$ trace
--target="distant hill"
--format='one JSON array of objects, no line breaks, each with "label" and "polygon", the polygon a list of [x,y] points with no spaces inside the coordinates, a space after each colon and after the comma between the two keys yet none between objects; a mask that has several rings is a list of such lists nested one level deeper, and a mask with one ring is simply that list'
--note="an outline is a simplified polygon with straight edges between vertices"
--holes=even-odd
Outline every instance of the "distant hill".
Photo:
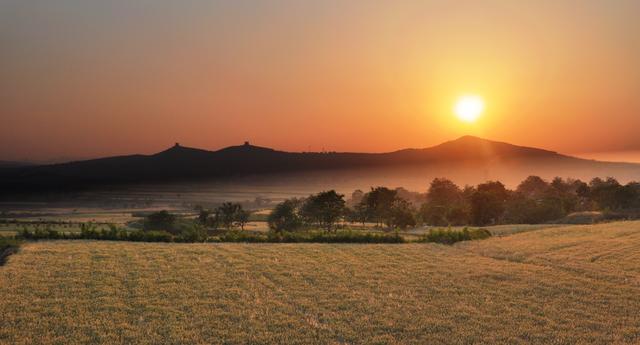
[{"label": "distant hill", "polygon": [[397,173],[408,170],[422,175],[426,171],[437,172],[444,176],[454,175],[464,169],[482,174],[481,179],[494,177],[486,171],[502,166],[505,172],[519,169],[534,174],[542,167],[558,174],[591,170],[596,174],[612,175],[621,174],[627,177],[640,176],[640,165],[628,163],[612,163],[581,159],[546,150],[520,146],[467,136],[432,147],[420,149],[407,149],[385,153],[351,153],[347,152],[309,153],[287,152],[246,144],[213,151],[185,147],[178,144],[164,151],[150,155],[129,155],[49,165],[26,167],[2,170],[0,187],[7,191],[16,191],[46,188],[60,189],[109,184],[128,184],[173,181],[210,180],[226,180],[251,176],[276,176],[284,174],[303,174],[309,172],[325,172],[338,175],[346,171],[357,171],[359,176],[364,178],[371,174],[385,174],[390,171]]},{"label": "distant hill", "polygon": [[32,163],[25,162],[7,161],[0,161],[0,169],[13,168],[25,167],[35,165]]}]

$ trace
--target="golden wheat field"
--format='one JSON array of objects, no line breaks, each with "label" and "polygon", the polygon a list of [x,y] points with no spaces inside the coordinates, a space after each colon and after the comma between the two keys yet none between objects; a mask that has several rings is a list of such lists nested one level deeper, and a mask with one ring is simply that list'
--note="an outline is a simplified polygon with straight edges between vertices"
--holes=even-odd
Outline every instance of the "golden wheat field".
[{"label": "golden wheat field", "polygon": [[429,244],[378,245],[298,244],[162,244],[83,241],[54,241],[27,244],[0,269],[0,343],[5,344],[320,344],[522,344],[539,343],[566,344],[640,344],[640,221],[597,225],[548,228],[452,246]]}]

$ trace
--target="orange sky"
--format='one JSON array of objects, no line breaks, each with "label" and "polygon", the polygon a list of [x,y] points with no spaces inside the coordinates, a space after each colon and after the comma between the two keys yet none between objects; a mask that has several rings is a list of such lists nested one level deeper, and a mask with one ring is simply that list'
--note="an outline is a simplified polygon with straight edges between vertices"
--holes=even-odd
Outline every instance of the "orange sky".
[{"label": "orange sky", "polygon": [[[39,3],[11,0],[0,4],[0,160],[42,160],[156,152],[180,141],[184,145],[213,149],[249,140],[254,144],[288,150],[387,151],[409,147],[426,147],[467,134],[570,153],[640,149],[640,66],[640,2],[636,1],[363,1],[229,1],[225,2],[156,0],[93,2],[77,0],[52,0]],[[486,111],[476,124],[462,124],[451,113],[455,98],[464,93],[477,93],[485,98]]]}]

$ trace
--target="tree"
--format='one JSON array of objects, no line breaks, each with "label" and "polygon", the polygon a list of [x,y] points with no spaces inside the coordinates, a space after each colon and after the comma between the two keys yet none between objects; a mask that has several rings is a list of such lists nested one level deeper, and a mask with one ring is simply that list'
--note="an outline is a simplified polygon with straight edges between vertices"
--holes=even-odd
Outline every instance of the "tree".
[{"label": "tree", "polygon": [[383,223],[390,227],[391,217],[391,209],[393,204],[397,199],[397,192],[384,187],[377,187],[376,189],[372,188],[370,192],[366,193],[362,201],[363,207],[366,211],[367,219],[376,223],[377,226]]},{"label": "tree", "polygon": [[619,205],[616,194],[621,187],[620,183],[615,179],[610,177],[605,180],[598,178],[592,179],[589,185],[590,189],[590,198],[603,210],[612,210],[617,209]]},{"label": "tree", "polygon": [[301,212],[302,217],[309,223],[314,223],[328,231],[332,230],[333,226],[345,215],[345,204],[344,195],[337,193],[334,189],[309,196],[302,205]]},{"label": "tree", "polygon": [[152,213],[147,216],[143,226],[144,230],[162,230],[170,232],[174,232],[175,230],[176,216],[171,214],[165,210]]},{"label": "tree", "polygon": [[471,219],[473,224],[483,226],[481,225],[495,224],[499,222],[505,210],[505,206],[508,196],[508,192],[503,184],[497,181],[492,181],[478,185],[476,190],[471,196]]},{"label": "tree", "polygon": [[451,181],[445,178],[437,178],[432,181],[429,189],[427,193],[427,201],[420,207],[420,217],[423,222],[428,224],[441,226],[452,225],[460,225],[468,223],[469,207],[464,197],[463,193],[458,186]]},{"label": "tree", "polygon": [[421,205],[419,212],[419,217],[422,223],[437,226],[444,226],[449,225],[448,217],[447,216],[448,210],[443,206],[435,204],[429,202],[425,202],[425,203]]},{"label": "tree", "polygon": [[244,210],[241,204],[237,203],[226,202],[219,206],[216,210],[216,217],[219,221],[225,228],[230,229],[234,226],[240,227],[244,231],[244,225],[249,221],[250,212]]},{"label": "tree", "polygon": [[220,216],[220,222],[224,228],[230,229],[233,225],[235,219],[236,213],[239,207],[237,203],[226,202],[217,208]]},{"label": "tree", "polygon": [[362,190],[358,189],[352,193],[351,198],[348,202],[349,205],[355,205],[359,204],[362,200],[364,196],[364,192]]},{"label": "tree", "polygon": [[203,242],[207,240],[208,236],[206,228],[199,224],[193,224],[190,226],[185,226],[181,228],[180,236],[181,240],[187,242]]},{"label": "tree", "polygon": [[540,199],[527,198],[523,193],[516,192],[511,194],[506,203],[503,221],[507,223],[520,224],[537,224],[559,219],[566,215],[563,210],[562,206],[562,202],[560,198],[547,197]]},{"label": "tree", "polygon": [[201,209],[198,216],[198,221],[202,226],[216,229],[218,227],[220,218],[220,210],[216,209],[212,211],[211,210]]},{"label": "tree", "polygon": [[244,226],[249,222],[250,216],[251,213],[249,211],[245,210],[240,207],[236,212],[236,216],[234,222],[235,226],[240,227],[242,231],[243,229],[244,231]]},{"label": "tree", "polygon": [[637,207],[640,194],[640,191],[638,183],[633,182],[627,184],[623,186],[619,186],[614,193],[614,197],[615,201],[613,205],[615,209],[620,210],[629,209],[635,207]]},{"label": "tree", "polygon": [[367,209],[364,203],[361,202],[354,205],[353,209],[346,209],[346,219],[350,222],[357,223],[361,223],[363,227],[368,219],[367,214]]},{"label": "tree", "polygon": [[573,183],[573,187],[577,195],[582,198],[589,198],[590,192],[590,188],[588,184],[580,180],[575,180]]},{"label": "tree", "polygon": [[570,179],[564,180],[560,177],[556,177],[552,181],[548,192],[544,201],[547,203],[558,203],[559,212],[564,216],[579,209],[584,207],[585,201],[580,195],[578,189],[583,187],[585,183],[579,180],[574,180]]},{"label": "tree", "polygon": [[[544,196],[548,192],[550,185],[545,181],[541,178],[537,176],[529,176],[518,185],[516,192],[520,193],[529,198],[540,198]],[[558,182],[554,180],[554,182]]]},{"label": "tree", "polygon": [[390,227],[394,228],[395,227],[402,229],[406,229],[408,227],[413,227],[416,225],[415,212],[411,203],[404,199],[400,199],[395,200],[391,208],[391,212]]},{"label": "tree", "polygon": [[268,224],[270,229],[277,232],[286,231],[293,231],[299,229],[302,225],[302,220],[299,213],[302,202],[300,199],[293,198],[291,199],[287,199],[281,203],[277,204],[272,212],[268,215]]},{"label": "tree", "polygon": [[625,187],[628,188],[632,189],[634,194],[633,199],[629,206],[630,208],[634,208],[636,209],[640,208],[640,183],[638,182],[633,181],[628,183]]},{"label": "tree", "polygon": [[198,218],[198,222],[203,225],[206,225],[211,214],[211,212],[212,211],[201,208],[197,211],[199,211]]},{"label": "tree", "polygon": [[406,189],[402,187],[397,187],[395,190],[397,198],[406,200],[407,201],[416,206],[420,205],[425,202],[426,198],[426,195],[417,192],[413,192]]},{"label": "tree", "polygon": [[433,204],[440,205],[449,205],[457,203],[461,201],[461,190],[456,184],[449,180],[445,178],[435,178],[431,183],[429,189],[427,193],[427,201]]}]

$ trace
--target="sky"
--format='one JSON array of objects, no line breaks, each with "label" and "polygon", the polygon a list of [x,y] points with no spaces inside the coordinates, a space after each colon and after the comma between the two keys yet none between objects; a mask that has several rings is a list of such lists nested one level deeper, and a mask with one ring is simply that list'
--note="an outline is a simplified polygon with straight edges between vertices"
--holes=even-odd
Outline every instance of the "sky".
[{"label": "sky", "polygon": [[[412,147],[427,147],[468,134],[516,144],[545,148],[565,153],[640,151],[640,20],[640,1],[623,0],[453,1],[333,1],[280,0],[276,1],[146,0],[0,0],[0,160],[52,161],[160,151],[178,142],[186,146],[214,149],[245,142],[290,151],[347,151],[380,152]],[[486,109],[476,123],[465,123],[454,117],[454,101],[466,93],[482,96]]]}]

